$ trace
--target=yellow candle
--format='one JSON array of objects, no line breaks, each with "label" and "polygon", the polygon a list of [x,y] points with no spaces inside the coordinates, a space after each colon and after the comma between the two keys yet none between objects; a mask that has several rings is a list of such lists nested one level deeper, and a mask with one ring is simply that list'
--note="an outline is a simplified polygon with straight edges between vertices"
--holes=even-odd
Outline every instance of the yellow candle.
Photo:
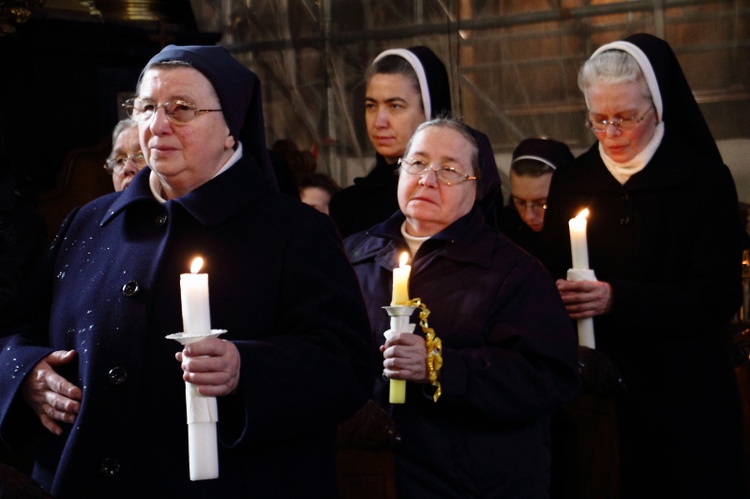
[{"label": "yellow candle", "polygon": [[572,256],[572,269],[589,269],[587,243],[587,236],[586,232],[587,226],[587,217],[589,213],[588,209],[584,209],[574,218],[569,220],[569,225]]},{"label": "yellow candle", "polygon": [[182,310],[184,332],[188,334],[206,334],[211,332],[208,287],[208,274],[199,272],[203,264],[203,259],[198,257],[193,260],[191,267],[191,273],[181,274],[180,279]]},{"label": "yellow candle", "polygon": [[408,252],[403,252],[400,257],[400,266],[393,269],[393,283],[392,300],[391,305],[405,304],[409,301],[408,289],[408,285],[411,268],[411,266],[406,264],[408,260]]}]

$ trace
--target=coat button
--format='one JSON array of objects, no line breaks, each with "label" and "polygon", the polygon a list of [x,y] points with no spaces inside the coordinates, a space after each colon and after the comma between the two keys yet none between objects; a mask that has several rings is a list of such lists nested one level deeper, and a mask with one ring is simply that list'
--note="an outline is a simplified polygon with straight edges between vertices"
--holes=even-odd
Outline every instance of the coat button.
[{"label": "coat button", "polygon": [[120,466],[119,462],[115,459],[111,458],[105,458],[101,463],[100,467],[100,471],[101,475],[106,476],[115,476],[120,470]]},{"label": "coat button", "polygon": [[160,214],[155,218],[154,223],[156,227],[161,227],[165,225],[167,223],[168,217],[166,213],[161,213],[163,214]]},{"label": "coat button", "polygon": [[122,288],[122,292],[126,297],[131,297],[138,293],[139,289],[138,281],[128,281]]},{"label": "coat button", "polygon": [[629,220],[629,216],[625,215],[620,219],[620,223],[621,225],[625,225],[629,223],[630,219]]},{"label": "coat button", "polygon": [[119,385],[123,383],[127,380],[128,375],[125,369],[121,367],[113,367],[108,373],[108,382],[112,385]]}]

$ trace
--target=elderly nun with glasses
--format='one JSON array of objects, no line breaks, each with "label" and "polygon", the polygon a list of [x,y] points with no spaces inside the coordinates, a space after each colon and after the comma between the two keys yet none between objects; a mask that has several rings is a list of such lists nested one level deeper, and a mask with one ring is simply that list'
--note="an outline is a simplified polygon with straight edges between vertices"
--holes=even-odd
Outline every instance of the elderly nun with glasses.
[{"label": "elderly nun with glasses", "polygon": [[[384,222],[344,240],[364,293],[377,359],[374,399],[390,414],[401,441],[394,447],[398,495],[405,498],[456,498],[479,497],[527,498],[547,496],[550,480],[549,424],[551,414],[576,395],[579,383],[576,365],[577,347],[574,332],[550,275],[541,263],[487,224],[477,198],[482,188],[477,143],[468,127],[453,119],[436,119],[419,125],[400,161],[398,184],[399,211]],[[384,306],[407,303],[414,307],[411,324],[421,323],[413,333],[392,329]],[[407,255],[410,272],[406,295],[393,291],[394,268],[399,267],[402,253]],[[389,392],[403,382],[405,387],[402,403]]]},{"label": "elderly nun with glasses", "polygon": [[[741,230],[737,221],[738,202],[735,187],[675,55],[667,42],[649,34],[636,34],[598,48],[580,70],[579,81],[588,109],[587,124],[596,140],[590,149],[553,176],[544,228],[542,256],[554,277],[571,319],[593,318],[596,347],[620,368],[627,389],[616,399],[619,429],[621,497],[745,498],[740,481],[741,445],[740,407],[736,382],[726,351],[727,326],[741,303]],[[568,282],[564,276],[572,265],[568,221],[585,208],[589,210],[587,234],[589,265],[598,281]]]},{"label": "elderly nun with glasses", "polygon": [[[148,163],[124,191],[106,195],[71,213],[59,230],[18,327],[5,332],[0,344],[0,436],[7,445],[39,439],[33,476],[56,498],[105,497],[336,498],[335,440],[337,426],[367,401],[372,385],[367,316],[357,281],[331,218],[278,193],[266,148],[258,78],[219,46],[168,46],[152,59],[140,75],[136,98],[126,104],[138,125],[141,147]],[[201,395],[217,398],[218,478],[194,481],[189,473],[185,380]],[[183,331],[180,279],[196,256],[203,257],[209,281],[210,327],[224,329],[226,334],[183,346],[165,336]]]}]

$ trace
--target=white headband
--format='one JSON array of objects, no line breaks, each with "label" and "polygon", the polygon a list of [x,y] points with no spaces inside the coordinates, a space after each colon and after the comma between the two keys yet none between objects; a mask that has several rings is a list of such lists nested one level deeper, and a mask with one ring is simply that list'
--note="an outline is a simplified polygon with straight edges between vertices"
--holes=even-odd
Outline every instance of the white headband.
[{"label": "white headband", "polygon": [[521,160],[528,159],[535,160],[543,163],[549,166],[555,171],[558,167],[552,163],[548,160],[542,157],[533,155],[523,155],[514,159],[512,162],[512,165]]}]

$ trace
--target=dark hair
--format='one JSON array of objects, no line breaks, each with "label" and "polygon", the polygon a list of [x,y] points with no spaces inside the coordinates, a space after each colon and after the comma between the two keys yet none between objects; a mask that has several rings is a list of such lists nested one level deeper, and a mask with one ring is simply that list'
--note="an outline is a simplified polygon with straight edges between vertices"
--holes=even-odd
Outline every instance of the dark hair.
[{"label": "dark hair", "polygon": [[305,188],[314,187],[320,188],[328,192],[332,196],[336,193],[341,190],[337,183],[328,175],[321,173],[311,173],[302,178],[299,183],[299,189],[300,191]]},{"label": "dark hair", "polygon": [[540,177],[546,174],[551,174],[555,171],[550,165],[538,160],[527,158],[525,159],[521,159],[512,163],[510,167],[511,171],[519,176],[532,177]]},{"label": "dark hair", "polygon": [[[365,83],[368,85],[372,77],[378,74],[391,74],[404,76],[411,84],[414,90],[421,96],[421,89],[416,72],[409,61],[398,55],[388,55],[377,60],[370,65],[365,74]],[[424,105],[420,98],[420,106],[424,111]]]}]

